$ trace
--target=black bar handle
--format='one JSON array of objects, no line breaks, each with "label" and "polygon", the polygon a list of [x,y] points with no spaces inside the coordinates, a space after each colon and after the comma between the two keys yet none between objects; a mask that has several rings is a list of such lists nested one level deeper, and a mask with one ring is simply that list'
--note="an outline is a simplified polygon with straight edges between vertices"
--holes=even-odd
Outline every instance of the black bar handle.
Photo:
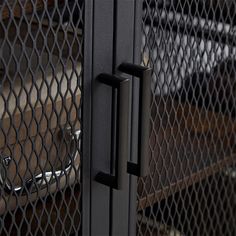
[{"label": "black bar handle", "polygon": [[126,165],[128,157],[128,135],[129,115],[129,111],[130,107],[129,103],[130,97],[130,79],[119,77],[114,75],[106,74],[100,74],[97,79],[102,83],[112,87],[114,93],[114,88],[117,92],[117,98],[116,121],[116,134],[115,141],[116,139],[115,148],[115,154],[116,158],[115,165],[115,176],[103,172],[99,172],[94,179],[98,182],[113,188],[116,189],[122,189],[125,179],[126,169]]},{"label": "black bar handle", "polygon": [[149,171],[149,154],[148,156],[149,148],[149,136],[150,112],[151,90],[151,75],[152,71],[150,68],[138,65],[128,63],[124,63],[119,66],[119,70],[124,73],[134,76],[140,79],[139,94],[139,119],[138,123],[139,128],[138,135],[138,163],[128,162],[127,169],[127,173],[140,177],[148,175]]}]

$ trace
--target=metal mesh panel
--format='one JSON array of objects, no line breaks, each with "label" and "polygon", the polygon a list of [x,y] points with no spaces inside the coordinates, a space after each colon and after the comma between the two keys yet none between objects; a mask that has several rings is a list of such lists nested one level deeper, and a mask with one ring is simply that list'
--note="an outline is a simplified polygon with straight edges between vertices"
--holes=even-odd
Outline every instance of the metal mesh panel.
[{"label": "metal mesh panel", "polygon": [[81,158],[80,146],[81,140],[81,133],[80,129],[82,124],[81,115],[82,106],[81,99],[83,52],[83,20],[84,4],[83,0],[77,1],[52,0],[48,1],[38,0],[0,0],[0,113],[1,117],[0,128],[0,235],[68,235],[80,232],[82,215],[81,208],[81,178],[80,174]]},{"label": "metal mesh panel", "polygon": [[137,235],[236,235],[236,169],[235,142],[236,88],[235,13],[236,5],[235,1],[227,0],[143,0],[142,38],[142,64],[153,68],[152,81],[152,88],[150,140],[150,173],[147,177],[138,179],[137,202]]}]

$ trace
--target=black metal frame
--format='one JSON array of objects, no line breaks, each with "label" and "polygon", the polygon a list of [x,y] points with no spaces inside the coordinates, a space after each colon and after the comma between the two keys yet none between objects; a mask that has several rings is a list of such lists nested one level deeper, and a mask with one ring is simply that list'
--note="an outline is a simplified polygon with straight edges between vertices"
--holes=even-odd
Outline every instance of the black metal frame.
[{"label": "black metal frame", "polygon": [[[114,31],[115,39],[114,44],[113,69],[113,73],[118,73],[116,74],[129,78],[133,77],[123,73],[119,70],[119,66],[125,62],[130,63],[134,63],[134,36],[135,28],[134,30],[135,18],[135,6],[137,1],[133,0],[116,0],[115,11],[115,26]],[[112,226],[111,235],[129,235],[129,231],[130,223],[129,211],[130,197],[129,198],[131,179],[131,175],[126,174],[126,186],[120,191],[112,190]],[[130,145],[132,140],[131,136],[132,128],[131,130],[132,118],[132,110],[130,110],[129,140],[129,154],[131,151]],[[133,99],[133,81],[132,79],[131,91],[131,107],[133,107],[132,101]],[[131,160],[129,156],[127,161]]]},{"label": "black metal frame", "polygon": [[92,110],[91,105],[92,93],[91,89],[92,67],[92,51],[93,29],[93,0],[86,0],[85,3],[84,10],[84,65],[83,78],[84,76],[83,85],[83,90],[82,95],[83,103],[82,108],[83,120],[83,124],[82,129],[86,132],[83,132],[82,143],[82,154],[83,152],[82,161],[82,176],[81,174],[82,182],[81,180],[82,186],[82,205],[81,203],[83,213],[82,218],[82,235],[91,235],[91,225],[90,221],[91,217],[90,213],[91,211],[91,154],[91,122]]},{"label": "black metal frame", "polygon": [[91,217],[90,221],[91,227],[91,235],[110,235],[110,203],[111,205],[110,191],[109,187],[103,185],[95,181],[96,174],[101,171],[108,173],[110,173],[110,157],[111,149],[110,151],[111,127],[111,92],[109,87],[104,86],[96,79],[99,74],[104,73],[112,74],[113,48],[113,15],[114,5],[113,1],[108,1],[104,0],[98,1],[94,0],[93,3],[93,36],[92,55],[93,59],[91,89],[92,87],[92,116],[91,123],[92,121],[91,159]]}]

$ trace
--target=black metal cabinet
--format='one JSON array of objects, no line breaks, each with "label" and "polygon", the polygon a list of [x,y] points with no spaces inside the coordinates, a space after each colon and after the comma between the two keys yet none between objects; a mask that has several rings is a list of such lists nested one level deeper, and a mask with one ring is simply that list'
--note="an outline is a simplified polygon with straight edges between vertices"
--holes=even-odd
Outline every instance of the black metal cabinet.
[{"label": "black metal cabinet", "polygon": [[148,0],[84,0],[75,1],[9,0],[0,2],[0,122],[0,235],[32,234],[41,235],[218,235],[235,235],[236,204],[235,199],[235,87],[235,5],[232,0],[228,6],[224,0],[206,1],[174,0],[170,1]]}]

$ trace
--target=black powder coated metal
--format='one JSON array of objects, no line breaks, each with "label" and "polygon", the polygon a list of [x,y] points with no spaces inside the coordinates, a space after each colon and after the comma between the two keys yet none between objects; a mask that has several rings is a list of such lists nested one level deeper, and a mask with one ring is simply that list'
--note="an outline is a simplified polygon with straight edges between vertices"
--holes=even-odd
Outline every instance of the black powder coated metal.
[{"label": "black powder coated metal", "polygon": [[125,183],[125,172],[126,174],[125,167],[127,162],[128,156],[128,138],[129,140],[128,133],[129,115],[130,101],[129,103],[130,97],[130,81],[129,79],[107,74],[100,74],[97,78],[100,82],[111,87],[116,90],[117,97],[116,98],[117,102],[115,103],[113,100],[113,105],[117,104],[117,109],[114,110],[113,118],[116,123],[113,132],[115,134],[115,144],[112,150],[115,150],[115,159],[116,157],[115,166],[115,176],[103,172],[99,172],[95,178],[95,180],[110,187],[118,190],[122,189]]},{"label": "black powder coated metal", "polygon": [[[133,44],[135,5],[136,0],[115,0],[115,19],[114,36],[115,34],[114,43],[113,70],[113,73],[126,78],[132,79],[132,77],[126,74],[122,74],[117,68],[124,62],[128,62],[133,63]],[[123,189],[118,191],[116,190],[112,190],[112,204],[111,208],[112,216],[111,214],[112,220],[111,230],[110,235],[128,235],[129,227],[130,223],[129,212],[129,202],[130,180],[130,176],[126,172],[125,179],[125,185]],[[130,111],[129,118],[130,116],[129,129],[128,128],[130,138],[131,132],[131,125],[132,123],[131,118],[132,110],[132,105],[130,105]],[[132,102],[133,81],[131,80],[132,84],[130,94],[130,101]],[[131,140],[129,139],[129,145],[128,147],[129,151],[129,155],[128,160],[130,160],[130,144]],[[126,170],[126,165],[125,166],[125,172]]]},{"label": "black powder coated metal", "polygon": [[[103,83],[112,87],[118,89],[117,94],[118,105],[117,118],[114,118],[119,125],[116,128],[118,135],[116,138],[120,143],[122,141],[123,145],[116,144],[114,149],[116,149],[116,156],[118,165],[116,166],[115,176],[103,173],[98,173],[96,180],[101,183],[117,189],[121,188],[120,182],[123,182],[125,165],[128,158],[127,148],[128,144],[128,136],[129,108],[130,107],[129,100],[130,96],[129,91],[128,79],[106,74],[102,74],[98,76],[98,80]],[[138,162],[137,164],[130,162],[127,163],[127,171],[129,174],[133,174],[140,177],[145,176],[149,173],[148,169],[149,165],[149,161],[146,157],[148,156],[149,140],[149,129],[150,109],[151,87],[151,69],[149,68],[129,63],[122,63],[119,67],[119,71],[140,78],[140,88],[139,92],[140,102],[139,101],[140,106],[139,115],[140,113],[139,124],[139,129],[138,158]],[[120,113],[120,110],[123,110],[123,113]],[[113,131],[115,135],[116,132]],[[123,86],[125,83],[125,87]]]},{"label": "black powder coated metal", "polygon": [[114,16],[114,1],[101,0],[97,1],[93,1],[93,40],[92,53],[93,57],[92,78],[92,83],[89,85],[92,86],[92,128],[91,157],[91,235],[110,235],[112,222],[111,211],[111,206],[112,202],[111,191],[112,191],[109,187],[99,183],[94,179],[99,172],[112,173],[113,169],[111,169],[111,140],[112,134],[111,130],[112,126],[112,109],[111,111],[112,103],[112,91],[109,86],[105,86],[97,80],[97,76],[102,73],[113,74],[113,64]]},{"label": "black powder coated metal", "polygon": [[139,125],[138,140],[139,138],[138,145],[138,163],[128,162],[127,167],[127,173],[135,175],[139,177],[145,177],[149,172],[149,161],[147,157],[148,156],[149,142],[149,128],[150,112],[151,90],[151,69],[147,67],[142,66],[129,63],[123,63],[119,66],[119,70],[124,73],[137,77],[140,81],[139,90]]},{"label": "black powder coated metal", "polygon": [[81,180],[82,184],[82,201],[81,208],[83,213],[82,222],[82,235],[91,235],[91,220],[90,222],[91,217],[90,212],[91,214],[91,139],[92,141],[91,135],[92,131],[91,130],[92,110],[91,106],[92,96],[91,80],[92,82],[92,56],[93,24],[93,0],[86,0],[84,3],[84,41],[87,43],[84,43],[84,64],[86,65],[83,72],[84,81],[83,86],[83,91],[82,95],[83,103],[82,109],[83,121],[83,129],[87,131],[83,133],[82,144],[82,151],[83,155],[82,156],[83,160],[82,171],[82,176]]}]

